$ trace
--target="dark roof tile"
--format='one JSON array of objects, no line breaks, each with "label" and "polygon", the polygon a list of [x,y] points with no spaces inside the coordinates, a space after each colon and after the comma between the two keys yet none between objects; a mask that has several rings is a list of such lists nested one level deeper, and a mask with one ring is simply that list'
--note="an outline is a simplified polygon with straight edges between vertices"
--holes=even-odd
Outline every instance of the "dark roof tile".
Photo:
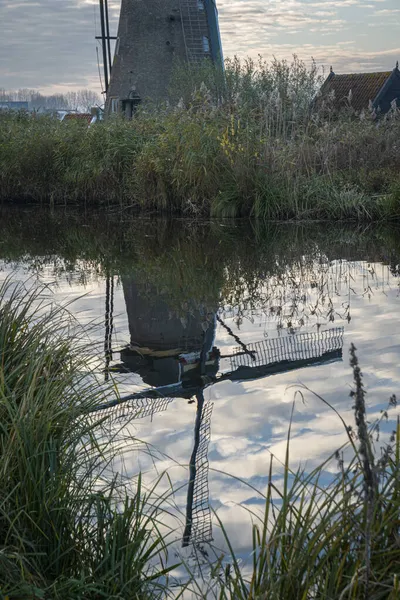
[{"label": "dark roof tile", "polygon": [[370,101],[374,102],[383,86],[392,73],[388,72],[337,75],[333,73],[326,80],[321,89],[321,96],[325,97],[334,91],[334,98],[332,101],[332,108],[339,110],[349,105],[348,99],[351,90],[351,106],[354,110],[359,111],[368,108]]},{"label": "dark roof tile", "polygon": [[63,120],[70,120],[85,121],[89,124],[91,123],[93,116],[89,113],[69,113],[67,114],[66,114]]}]

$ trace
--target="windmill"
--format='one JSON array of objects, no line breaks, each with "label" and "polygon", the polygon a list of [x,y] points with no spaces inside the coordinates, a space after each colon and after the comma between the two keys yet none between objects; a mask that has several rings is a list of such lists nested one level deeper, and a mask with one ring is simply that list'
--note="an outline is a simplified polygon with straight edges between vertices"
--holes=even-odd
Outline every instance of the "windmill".
[{"label": "windmill", "polygon": [[[99,38],[102,42],[106,98],[106,114],[117,113],[125,114],[128,118],[132,117],[135,107],[142,101],[147,99],[158,101],[166,99],[172,71],[175,64],[186,63],[196,64],[207,58],[214,63],[222,62],[222,49],[219,30],[216,0],[122,0],[117,38],[110,35],[107,0],[99,0],[102,28]],[[111,59],[110,40],[116,40],[113,63]]]},{"label": "windmill", "polygon": [[[112,349],[105,343],[106,373],[133,372],[140,374],[145,382],[153,386],[142,391],[107,402],[97,407],[94,412],[121,420],[126,419],[151,417],[166,410],[172,402],[179,399],[188,401],[196,407],[193,447],[189,462],[189,477],[186,506],[185,525],[181,546],[186,547],[192,544],[197,547],[212,540],[212,529],[208,477],[209,466],[208,449],[211,436],[211,422],[213,402],[205,399],[204,390],[225,380],[240,381],[265,378],[272,375],[310,366],[316,366],[341,360],[344,328],[340,327],[270,338],[246,345],[234,334],[217,313],[208,322],[207,328],[200,326],[205,323],[204,316],[200,312],[184,323],[171,317],[167,320],[168,304],[158,297],[152,307],[132,278],[122,278],[132,343],[121,351],[121,363],[110,366],[109,354]],[[216,321],[232,335],[238,345],[231,354],[223,355],[214,344]],[[109,337],[112,302],[112,284],[106,283],[106,341]],[[220,372],[220,359],[227,359],[230,367]]]},{"label": "windmill", "polygon": [[147,389],[143,391],[110,401],[97,407],[94,412],[120,419],[127,417],[144,418],[166,410],[171,402],[180,398],[196,403],[193,450],[189,462],[189,478],[187,495],[185,525],[182,541],[183,548],[191,544],[198,546],[212,540],[211,510],[209,503],[208,469],[208,448],[211,435],[211,420],[213,403],[204,399],[204,389],[223,381],[241,381],[253,379],[262,379],[268,376],[310,366],[316,366],[342,360],[343,328],[339,327],[321,331],[265,340],[249,345],[246,353],[240,346],[229,356],[233,370],[213,376],[205,373],[205,361],[218,361],[217,349],[213,348],[212,353],[206,352],[207,344],[204,345],[199,356],[187,357],[193,362],[189,364],[184,354],[176,359],[191,366],[190,375],[173,384]]}]

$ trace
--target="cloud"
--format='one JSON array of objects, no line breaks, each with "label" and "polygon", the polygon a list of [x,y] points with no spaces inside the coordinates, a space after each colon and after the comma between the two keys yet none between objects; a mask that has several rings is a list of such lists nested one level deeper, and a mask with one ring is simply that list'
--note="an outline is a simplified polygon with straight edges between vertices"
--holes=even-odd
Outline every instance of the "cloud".
[{"label": "cloud", "polygon": [[379,10],[374,11],[374,15],[381,15],[379,16],[386,15],[391,15],[400,13],[400,9],[383,9]]},{"label": "cloud", "polygon": [[[259,53],[265,57],[275,56],[289,59],[294,52],[304,59],[308,59],[312,56],[320,63],[327,65],[334,63],[337,70],[343,72],[363,70],[368,62],[368,70],[387,69],[394,65],[399,52],[397,41],[393,34],[392,49],[386,39],[384,47],[372,49],[360,35],[359,23],[365,16],[365,4],[359,0],[331,0],[311,2],[300,0],[272,0],[267,3],[262,0],[238,0],[234,2],[219,2],[220,23],[226,56],[236,55],[241,56],[249,55],[256,58]],[[344,49],[341,42],[326,44],[324,38],[336,34],[346,35],[348,48]],[[374,0],[367,5],[372,9],[391,0]],[[359,20],[353,15],[349,16],[348,7],[358,11]],[[396,9],[386,8],[387,12]],[[287,35],[296,40],[292,42]]]},{"label": "cloud", "polygon": [[[400,45],[392,49],[378,51],[366,50],[361,49],[358,45],[351,43],[346,45],[342,44],[329,44],[316,46],[311,44],[301,44],[287,43],[283,44],[267,43],[258,46],[254,45],[248,52],[243,54],[249,54],[256,58],[259,53],[265,57],[278,56],[289,60],[294,53],[302,58],[307,59],[311,57],[320,65],[333,65],[336,72],[362,72],[367,64],[369,66],[365,70],[370,72],[384,70],[389,70],[394,67],[396,61],[400,55]],[[232,54],[235,54],[234,47],[232,45]]]},{"label": "cloud", "polygon": [[[40,0],[29,2],[14,2],[0,0],[0,20],[3,26],[3,34],[0,40],[0,86],[8,88],[24,87],[35,88],[49,88],[59,89],[75,87],[92,87],[99,88],[95,35],[98,30],[97,3],[80,0]],[[118,15],[117,4],[113,2],[112,18],[115,23]]]}]

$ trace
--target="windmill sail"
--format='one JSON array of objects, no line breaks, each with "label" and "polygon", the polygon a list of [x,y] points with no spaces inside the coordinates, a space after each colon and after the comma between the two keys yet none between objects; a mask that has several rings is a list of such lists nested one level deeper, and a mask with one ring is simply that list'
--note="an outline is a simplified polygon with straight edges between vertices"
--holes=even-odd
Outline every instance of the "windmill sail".
[{"label": "windmill sail", "polygon": [[187,55],[187,61],[197,63],[201,61],[205,58],[209,58],[215,62],[222,60],[222,51],[215,0],[180,0],[180,10],[184,39]]},{"label": "windmill sail", "polygon": [[326,357],[328,354],[340,352],[343,345],[343,337],[344,331],[343,327],[338,327],[319,332],[301,333],[294,335],[287,335],[277,338],[270,338],[254,343],[247,344],[247,352],[242,352],[238,347],[231,358],[231,365],[232,369],[237,369],[242,366],[264,366],[276,364],[282,364],[286,362],[306,361]]},{"label": "windmill sail", "polygon": [[205,402],[202,391],[197,394],[197,407],[194,434],[194,445],[189,465],[189,480],[187,496],[186,513],[186,522],[182,542],[182,547],[187,547],[190,543],[197,545],[212,541],[212,529],[211,512],[209,500],[209,493],[208,474],[209,468],[208,453],[208,449],[211,436],[211,419],[213,407],[213,402]]},{"label": "windmill sail", "polygon": [[222,376],[226,379],[236,380],[263,377],[277,373],[320,364],[338,360],[342,357],[343,337],[344,329],[340,327],[320,332],[302,333],[295,335],[285,336],[263,340],[246,346],[246,352],[242,352],[239,347],[230,358],[232,371]]},{"label": "windmill sail", "polygon": [[189,399],[196,397],[197,405],[194,432],[194,442],[189,464],[189,479],[186,508],[186,522],[182,543],[184,547],[190,544],[198,545],[212,540],[212,530],[208,480],[208,448],[211,435],[211,420],[213,403],[204,401],[204,389],[226,379],[234,381],[249,379],[257,379],[303,367],[324,364],[342,359],[342,352],[344,328],[332,328],[325,331],[300,334],[265,340],[246,345],[242,344],[230,357],[231,370],[220,375],[206,374],[206,362],[209,357],[209,337],[205,331],[203,347],[198,360],[198,367],[188,371],[189,376],[176,383],[152,388],[112,401],[97,407],[96,411],[111,415],[115,418],[132,418],[132,412],[135,411],[135,418],[150,416],[166,410],[171,402],[177,398]]},{"label": "windmill sail", "polygon": [[154,397],[145,397],[143,396],[133,397],[125,402],[114,402],[102,405],[92,411],[98,413],[100,417],[110,416],[115,420],[121,421],[125,419],[140,419],[148,417],[152,417],[156,414],[166,411],[169,405],[174,399],[174,397],[165,397],[161,395],[158,395]]}]

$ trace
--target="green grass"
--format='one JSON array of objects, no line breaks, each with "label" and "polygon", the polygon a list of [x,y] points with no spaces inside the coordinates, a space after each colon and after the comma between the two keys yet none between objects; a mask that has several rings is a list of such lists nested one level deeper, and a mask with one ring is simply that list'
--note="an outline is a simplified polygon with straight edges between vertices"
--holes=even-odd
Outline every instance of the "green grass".
[{"label": "green grass", "polygon": [[237,217],[246,216],[268,220],[310,219],[385,220],[399,218],[399,154],[396,150],[400,133],[399,109],[394,110],[377,124],[367,113],[363,118],[350,110],[340,115],[310,111],[310,105],[322,81],[314,64],[310,70],[294,56],[293,62],[277,61],[271,63],[233,60],[227,61],[225,82],[212,67],[204,65],[195,72],[179,66],[173,79],[169,106],[143,106],[131,123],[121,119],[110,119],[89,129],[80,123],[62,123],[49,118],[33,118],[22,115],[0,115],[0,201],[72,205],[87,207],[119,206],[146,212],[158,212],[191,216]]},{"label": "green grass", "polygon": [[6,280],[0,290],[0,595],[11,598],[89,598],[158,598],[157,579],[166,573],[163,562],[168,546],[158,533],[157,516],[160,507],[150,502],[139,477],[135,490],[131,490],[118,478],[109,475],[115,450],[112,443],[102,443],[103,423],[90,417],[89,412],[103,397],[98,384],[88,382],[89,366],[82,357],[84,353],[83,344],[71,340],[71,333],[76,327],[65,310],[51,306],[44,287],[29,291]]},{"label": "green grass", "polygon": [[[362,407],[361,411],[355,407],[356,425],[355,429],[342,422],[348,432],[353,458],[346,463],[342,460],[344,447],[337,451],[338,474],[328,486],[322,486],[320,481],[331,458],[308,474],[301,470],[293,473],[289,466],[290,444],[290,426],[288,434],[283,487],[276,487],[273,476],[274,458],[271,457],[264,512],[262,516],[252,513],[252,562],[246,575],[243,572],[222,522],[217,518],[222,529],[232,557],[232,564],[223,572],[218,564],[214,571],[217,582],[213,589],[219,599],[255,600],[261,598],[267,600],[341,600],[349,598],[356,600],[392,600],[400,598],[400,548],[398,543],[400,506],[400,421],[381,454],[374,452],[374,437],[379,429],[379,420],[367,430],[363,384],[360,378],[358,361],[352,346],[351,361],[355,376],[355,389],[351,394]],[[397,401],[393,396],[388,405],[395,406]]]}]

